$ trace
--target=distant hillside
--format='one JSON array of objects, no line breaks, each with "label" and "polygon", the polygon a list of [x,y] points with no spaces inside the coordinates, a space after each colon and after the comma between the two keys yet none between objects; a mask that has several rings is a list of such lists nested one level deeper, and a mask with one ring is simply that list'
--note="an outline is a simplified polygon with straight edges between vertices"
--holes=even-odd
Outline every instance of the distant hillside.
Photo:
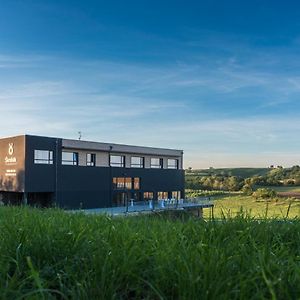
[{"label": "distant hillside", "polygon": [[189,170],[186,171],[186,175],[199,176],[207,176],[211,175],[226,176],[236,176],[242,178],[247,178],[255,176],[263,176],[267,175],[270,171],[272,169],[268,168],[220,168],[218,169],[212,168],[208,169],[204,169],[194,170],[189,171]]}]

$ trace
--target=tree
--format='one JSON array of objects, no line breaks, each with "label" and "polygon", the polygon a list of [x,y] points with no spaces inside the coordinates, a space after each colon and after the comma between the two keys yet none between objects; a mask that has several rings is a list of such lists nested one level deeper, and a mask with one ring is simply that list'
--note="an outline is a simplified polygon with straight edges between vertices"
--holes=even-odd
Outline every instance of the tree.
[{"label": "tree", "polygon": [[277,194],[274,190],[265,188],[259,188],[259,189],[255,191],[252,195],[255,199],[264,199],[266,200],[274,198],[278,195]]}]

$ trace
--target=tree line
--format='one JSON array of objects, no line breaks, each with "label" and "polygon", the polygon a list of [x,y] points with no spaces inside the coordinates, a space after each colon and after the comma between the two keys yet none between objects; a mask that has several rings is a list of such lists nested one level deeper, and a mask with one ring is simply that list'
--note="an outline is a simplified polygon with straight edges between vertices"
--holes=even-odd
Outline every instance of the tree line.
[{"label": "tree line", "polygon": [[300,185],[300,166],[296,165],[291,168],[284,168],[280,166],[276,167],[270,167],[270,171],[266,175],[247,177],[249,178],[244,178],[240,176],[231,176],[226,174],[222,175],[218,174],[211,174],[203,176],[198,173],[193,173],[193,171],[189,170],[186,173],[186,189],[203,190],[214,190],[235,191],[239,191],[241,190],[247,193],[248,192],[253,191],[254,186],[261,186]]}]

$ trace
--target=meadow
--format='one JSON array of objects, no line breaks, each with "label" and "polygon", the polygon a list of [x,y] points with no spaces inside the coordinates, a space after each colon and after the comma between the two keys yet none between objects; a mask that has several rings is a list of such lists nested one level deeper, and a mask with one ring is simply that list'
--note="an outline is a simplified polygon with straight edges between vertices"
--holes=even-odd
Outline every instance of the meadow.
[{"label": "meadow", "polygon": [[41,210],[27,207],[0,207],[0,299],[251,299],[295,299],[300,297],[300,219],[281,220],[277,219],[254,220],[247,214],[215,220],[211,219],[204,220],[193,218],[183,214],[179,216],[169,215],[156,215],[136,217],[111,218],[107,216],[72,214],[56,209]]},{"label": "meadow", "polygon": [[[218,198],[217,196],[214,201],[214,217],[217,218],[229,217],[234,217],[240,215],[248,215],[252,218],[260,219],[269,218],[276,218],[283,219],[287,218],[292,219],[300,216],[300,199],[290,198],[280,198],[280,197],[268,200],[256,199],[251,196],[246,196],[241,194],[239,195],[233,195],[226,197]],[[211,217],[211,210],[204,210],[204,216],[207,218]]]}]

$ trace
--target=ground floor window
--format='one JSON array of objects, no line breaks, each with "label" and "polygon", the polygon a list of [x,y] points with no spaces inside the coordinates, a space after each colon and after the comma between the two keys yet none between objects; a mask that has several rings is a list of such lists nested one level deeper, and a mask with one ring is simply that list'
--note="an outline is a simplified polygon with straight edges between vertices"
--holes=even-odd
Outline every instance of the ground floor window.
[{"label": "ground floor window", "polygon": [[132,194],[132,198],[131,199],[137,202],[142,201],[141,194],[140,192],[133,192]]},{"label": "ground floor window", "polygon": [[113,185],[113,189],[124,189],[129,190],[133,189],[138,190],[140,189],[140,178],[136,177],[135,178],[127,177],[115,177],[112,179]]},{"label": "ground floor window", "polygon": [[118,206],[124,206],[126,205],[126,201],[128,201],[128,194],[124,192],[118,192],[113,194],[112,205],[113,206],[117,207]]},{"label": "ground floor window", "polygon": [[143,196],[145,200],[150,200],[154,199],[154,193],[152,192],[144,192],[144,195]]},{"label": "ground floor window", "polygon": [[179,191],[172,191],[171,195],[173,196],[170,198],[175,199],[181,199],[181,192]]},{"label": "ground floor window", "polygon": [[158,192],[157,196],[158,200],[167,199],[168,199],[168,192]]},{"label": "ground floor window", "polygon": [[134,189],[137,190],[141,189],[140,188],[140,178],[134,177],[136,178],[133,178]]}]

